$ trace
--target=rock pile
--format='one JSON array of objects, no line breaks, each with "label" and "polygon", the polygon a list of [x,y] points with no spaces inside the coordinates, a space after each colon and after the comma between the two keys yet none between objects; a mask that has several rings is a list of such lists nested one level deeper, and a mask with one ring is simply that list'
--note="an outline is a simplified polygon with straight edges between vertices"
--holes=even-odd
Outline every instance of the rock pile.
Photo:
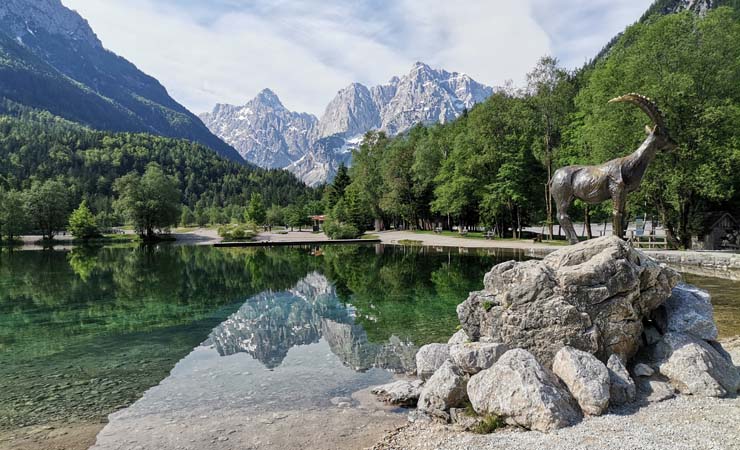
[{"label": "rock pile", "polygon": [[[539,261],[507,262],[496,266],[484,277],[484,290],[472,293],[457,309],[462,328],[445,344],[431,344],[421,348],[416,357],[418,381],[412,387],[418,391],[417,418],[420,413],[433,418],[462,423],[469,430],[472,418],[462,408],[472,409],[479,418],[496,415],[509,424],[540,431],[547,431],[571,425],[588,416],[602,415],[611,407],[632,403],[661,401],[678,393],[714,397],[733,395],[740,389],[740,374],[718,341],[710,297],[705,291],[680,283],[679,273],[656,262],[617,238],[603,237],[560,250]],[[393,396],[385,394],[383,398],[392,403],[409,406],[414,395]],[[394,384],[375,389],[380,393],[394,391]],[[404,393],[412,388],[410,382],[404,382]]]}]

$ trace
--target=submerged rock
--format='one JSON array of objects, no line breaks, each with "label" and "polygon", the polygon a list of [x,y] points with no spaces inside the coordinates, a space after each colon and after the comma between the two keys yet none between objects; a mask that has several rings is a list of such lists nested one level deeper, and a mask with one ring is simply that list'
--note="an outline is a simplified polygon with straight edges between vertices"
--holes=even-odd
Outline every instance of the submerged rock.
[{"label": "submerged rock", "polygon": [[495,266],[484,278],[484,290],[472,293],[466,301],[458,306],[458,316],[465,331],[472,340],[491,340],[531,351],[543,365],[550,367],[555,354],[565,345],[594,354],[605,362],[612,353],[627,361],[636,353],[640,345],[644,319],[667,299],[680,277],[674,270],[660,265],[617,237],[605,237],[591,240],[554,252],[540,261],[508,262]]},{"label": "submerged rock", "polygon": [[735,394],[740,387],[740,375],[736,367],[710,345],[702,340],[690,335],[681,333],[667,333],[660,342],[650,349],[650,355],[657,363],[659,372],[668,378],[673,385],[682,393],[712,397],[722,397],[728,394]]},{"label": "submerged rock", "polygon": [[610,381],[610,405],[621,405],[634,402],[636,397],[636,387],[635,383],[630,376],[625,366],[618,355],[611,355],[608,361],[607,365]]},{"label": "submerged rock", "polygon": [[422,346],[417,352],[415,357],[416,361],[417,376],[423,380],[426,380],[434,374],[435,372],[450,356],[448,344],[441,344],[435,343]]},{"label": "submerged rock", "polygon": [[375,387],[370,392],[374,394],[381,400],[390,404],[406,407],[412,407],[417,405],[423,382],[420,380],[400,380],[391,383]]},{"label": "submerged rock", "polygon": [[453,363],[467,373],[472,375],[490,367],[510,348],[504,344],[496,343],[471,342],[473,343],[458,344],[450,346],[450,358]]},{"label": "submerged rock", "polygon": [[588,415],[600,415],[608,408],[610,397],[610,379],[607,367],[592,354],[569,347],[563,347],[555,356],[553,363],[553,372],[564,382],[584,413]]},{"label": "submerged rock", "polygon": [[442,365],[431,377],[424,385],[421,391],[418,403],[419,410],[436,417],[448,417],[447,412],[452,407],[462,406],[467,398],[467,389],[468,377],[461,369],[457,367],[450,361],[445,361]]},{"label": "submerged rock", "polygon": [[490,368],[482,371],[472,377],[468,383],[468,396],[475,411],[480,415],[493,414],[503,417],[507,423],[524,427],[532,430],[547,431],[572,425],[581,418],[571,394],[560,383],[556,376],[541,365],[531,353],[521,349],[515,349],[507,352]]}]

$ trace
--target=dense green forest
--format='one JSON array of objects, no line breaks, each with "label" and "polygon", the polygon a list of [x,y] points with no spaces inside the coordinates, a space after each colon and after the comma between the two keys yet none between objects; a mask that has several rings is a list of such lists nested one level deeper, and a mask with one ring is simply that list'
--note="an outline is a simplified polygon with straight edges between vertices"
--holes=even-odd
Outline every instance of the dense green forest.
[{"label": "dense green forest", "polygon": [[[39,202],[56,206],[63,217],[55,229],[63,229],[68,214],[84,200],[102,226],[120,225],[126,216],[114,206],[119,194],[116,182],[130,175],[142,175],[152,163],[156,164],[167,178],[172,180],[182,203],[190,214],[194,223],[222,223],[243,219],[246,206],[254,193],[259,194],[267,205],[303,204],[321,194],[306,186],[286,171],[260,169],[227,160],[201,144],[146,134],[94,131],[43,112],[16,108],[6,103],[4,110],[15,114],[0,116],[0,212],[7,211],[0,220],[0,228],[14,217],[18,206],[25,202],[17,194],[26,193],[25,204],[30,204],[31,193],[38,193]],[[36,215],[18,230],[44,230]],[[53,200],[40,202],[55,195]],[[179,213],[173,224],[179,223]]]},{"label": "dense green forest", "polygon": [[[628,198],[628,214],[661,221],[666,226],[670,243],[689,247],[691,234],[700,231],[706,213],[719,210],[740,212],[740,23],[734,10],[723,6],[702,16],[689,11],[667,15],[653,15],[628,28],[610,47],[605,57],[575,72],[565,71],[554,58],[544,57],[529,75],[525,89],[503,89],[452,123],[412,129],[409,133],[392,139],[379,132],[368,133],[355,155],[348,177],[338,177],[325,193],[325,206],[333,222],[360,229],[373,226],[377,229],[392,227],[427,228],[438,226],[482,227],[517,236],[525,225],[552,225],[554,215],[547,191],[548,175],[558,167],[573,164],[596,164],[634,152],[645,137],[644,127],[650,120],[634,106],[607,104],[609,99],[633,91],[652,97],[663,110],[668,128],[680,145],[675,151],[660,153],[647,172],[641,189]],[[606,220],[611,209],[608,203],[588,209],[578,202],[572,216],[576,219]]]}]

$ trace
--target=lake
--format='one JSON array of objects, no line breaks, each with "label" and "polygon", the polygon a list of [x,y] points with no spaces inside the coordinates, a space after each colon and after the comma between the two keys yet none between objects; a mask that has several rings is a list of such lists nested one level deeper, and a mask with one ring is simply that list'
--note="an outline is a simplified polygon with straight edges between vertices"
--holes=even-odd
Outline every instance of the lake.
[{"label": "lake", "polygon": [[[458,328],[455,306],[467,297],[468,292],[481,289],[483,276],[496,262],[525,258],[524,254],[500,250],[465,250],[373,245],[284,248],[219,249],[208,247],[162,245],[157,247],[79,248],[69,251],[3,251],[0,255],[0,431],[6,433],[32,426],[99,423],[116,410],[110,424],[98,435],[98,449],[133,448],[138,444],[198,448],[223,442],[263,448],[314,446],[321,441],[339,447],[376,439],[371,430],[353,426],[372,421],[390,429],[403,419],[397,410],[378,407],[366,393],[367,388],[414,369],[414,355],[419,345],[445,341]],[[721,335],[740,335],[740,282],[688,275],[688,280],[711,291],[713,295]],[[290,433],[301,429],[301,439]],[[329,428],[336,436],[323,436]],[[253,431],[273,429],[272,433]]]}]

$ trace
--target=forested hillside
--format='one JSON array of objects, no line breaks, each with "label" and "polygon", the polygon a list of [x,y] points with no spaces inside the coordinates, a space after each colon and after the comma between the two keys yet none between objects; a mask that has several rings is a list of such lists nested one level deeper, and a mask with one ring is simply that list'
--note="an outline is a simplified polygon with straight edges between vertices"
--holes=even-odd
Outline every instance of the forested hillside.
[{"label": "forested hillside", "polygon": [[75,12],[68,9],[58,0],[3,0],[0,4],[0,99],[4,98],[29,107],[49,111],[58,116],[99,129],[114,131],[145,132],[163,136],[188,139],[201,143],[229,159],[243,161],[237,152],[210,132],[196,116],[174,100],[157,80],[141,71],[129,61],[105,49],[86,21]]},{"label": "forested hillside", "polygon": [[314,196],[314,192],[286,171],[260,169],[227,160],[200,144],[145,134],[94,131],[43,112],[24,109],[5,103],[4,111],[13,110],[16,115],[0,116],[0,192],[27,191],[36,183],[52,180],[61,182],[68,195],[68,212],[85,200],[94,213],[109,225],[121,223],[121,219],[112,208],[115,181],[132,172],[142,174],[150,163],[157,163],[166,175],[173,176],[181,193],[182,203],[198,214],[208,216],[207,222],[216,222],[211,217],[221,217],[224,222],[234,218],[242,219],[245,206],[254,193],[260,193],[266,204],[284,205],[303,202]]},{"label": "forested hillside", "polygon": [[[740,21],[733,8],[723,7],[698,14],[691,11],[647,17],[625,31],[604,57],[578,71],[571,73],[559,67],[554,59],[544,57],[529,75],[526,89],[500,92],[453,123],[425,128],[419,127],[393,140],[380,133],[369,133],[355,156],[349,179],[327,188],[326,205],[336,222],[352,224],[360,228],[371,224],[431,228],[434,224],[489,227],[503,234],[503,230],[520,230],[523,226],[553,224],[555,215],[547,200],[547,175],[563,165],[599,163],[634,152],[645,137],[644,127],[650,120],[634,106],[607,104],[609,99],[630,92],[639,92],[655,100],[663,110],[669,130],[680,145],[677,150],[659,154],[646,175],[642,188],[627,199],[630,215],[659,219],[667,228],[670,240],[676,245],[690,246],[690,234],[699,230],[708,212],[719,210],[740,211]],[[588,211],[594,220],[605,220],[612,209],[607,202]],[[587,212],[577,203],[574,220],[583,220]],[[654,8],[666,7],[660,1]]]}]

